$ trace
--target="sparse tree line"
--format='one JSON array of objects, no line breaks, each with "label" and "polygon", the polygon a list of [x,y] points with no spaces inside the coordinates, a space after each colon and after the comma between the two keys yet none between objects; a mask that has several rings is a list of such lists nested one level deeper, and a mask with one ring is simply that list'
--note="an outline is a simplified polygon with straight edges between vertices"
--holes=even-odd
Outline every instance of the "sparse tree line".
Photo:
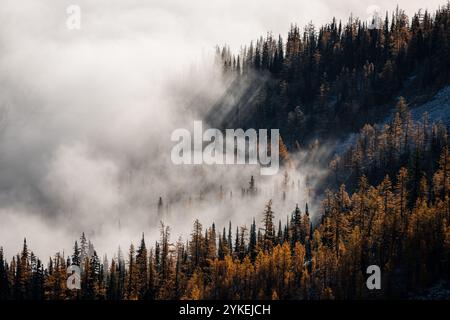
[{"label": "sparse tree line", "polygon": [[[359,178],[363,175],[367,177],[372,184],[379,184],[386,175],[395,176],[402,166],[408,170],[407,183],[411,193],[408,204],[411,208],[417,198],[420,191],[421,178],[431,181],[436,181],[434,175],[439,167],[443,151],[448,145],[448,138],[447,127],[441,121],[430,123],[427,112],[423,114],[422,118],[416,121],[413,120],[406,101],[403,97],[400,97],[391,120],[386,123],[378,125],[366,124],[360,131],[351,147],[344,153],[333,157],[329,164],[330,173],[324,184],[330,186],[339,187],[343,182],[352,191],[358,186]],[[431,197],[435,196],[433,190],[428,186]]]}]

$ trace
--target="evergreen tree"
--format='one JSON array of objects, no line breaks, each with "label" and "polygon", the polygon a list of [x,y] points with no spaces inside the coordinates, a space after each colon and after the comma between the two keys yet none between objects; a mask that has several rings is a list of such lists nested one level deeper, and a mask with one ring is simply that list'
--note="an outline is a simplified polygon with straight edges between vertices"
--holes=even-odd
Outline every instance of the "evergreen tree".
[{"label": "evergreen tree", "polygon": [[274,243],[275,237],[275,229],[273,223],[274,213],[272,210],[272,200],[270,200],[266,205],[266,209],[265,209],[263,218],[264,232],[264,242],[263,246],[264,250],[270,250],[272,247]]},{"label": "evergreen tree", "polygon": [[140,245],[137,251],[136,260],[137,271],[138,281],[138,299],[142,299],[146,298],[148,291],[148,263],[147,250],[144,239],[144,235],[143,233]]}]

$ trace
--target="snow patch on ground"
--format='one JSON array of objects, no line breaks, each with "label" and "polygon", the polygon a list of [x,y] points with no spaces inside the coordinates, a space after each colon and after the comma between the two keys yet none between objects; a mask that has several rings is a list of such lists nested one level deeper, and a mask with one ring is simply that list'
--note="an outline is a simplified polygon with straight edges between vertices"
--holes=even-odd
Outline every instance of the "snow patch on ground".
[{"label": "snow patch on ground", "polygon": [[[423,104],[410,109],[413,120],[418,121],[422,119],[424,113],[427,112],[429,119],[429,123],[442,121],[447,127],[450,127],[450,86],[447,86],[439,91],[431,100]],[[358,134],[354,133],[350,133],[348,136],[335,146],[335,154],[342,154],[355,144]],[[380,128],[385,124],[390,122],[392,120],[395,113],[395,108],[392,108],[392,113],[382,121],[374,125]]]},{"label": "snow patch on ground", "polygon": [[[435,94],[429,101],[421,105],[417,106],[410,106],[410,110],[412,117],[414,121],[420,121],[422,118],[424,113],[427,112],[428,114],[430,124],[431,123],[440,121],[450,128],[450,85],[442,89]],[[377,124],[381,126],[385,124],[390,122],[393,118],[396,112],[395,107],[392,110],[390,115],[385,118],[386,119],[381,122]]]},{"label": "snow patch on ground", "polygon": [[430,122],[435,122],[442,121],[448,128],[450,125],[450,86],[447,86],[439,91],[430,101],[422,105],[412,109],[411,113],[415,121],[416,120],[421,120],[423,113],[428,112]]}]

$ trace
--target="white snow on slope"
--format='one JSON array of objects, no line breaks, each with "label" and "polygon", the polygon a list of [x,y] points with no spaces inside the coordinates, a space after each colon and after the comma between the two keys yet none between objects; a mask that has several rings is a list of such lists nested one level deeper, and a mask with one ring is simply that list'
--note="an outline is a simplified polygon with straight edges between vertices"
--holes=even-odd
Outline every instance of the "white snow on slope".
[{"label": "white snow on slope", "polygon": [[[442,89],[429,101],[423,104],[410,109],[413,120],[418,121],[422,119],[424,113],[427,112],[430,123],[442,121],[447,127],[450,127],[450,85]],[[354,133],[350,133],[347,137],[335,146],[335,154],[341,154],[348,150],[356,141],[358,134]],[[395,113],[395,108],[392,108],[392,113],[382,121],[374,125],[380,128],[385,124],[391,121]]]}]

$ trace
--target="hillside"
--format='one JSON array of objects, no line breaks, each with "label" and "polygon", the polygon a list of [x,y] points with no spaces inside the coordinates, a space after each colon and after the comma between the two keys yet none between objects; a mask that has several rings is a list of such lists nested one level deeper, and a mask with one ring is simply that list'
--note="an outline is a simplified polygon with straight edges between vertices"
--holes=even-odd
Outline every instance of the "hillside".
[{"label": "hillside", "polygon": [[[445,6],[434,12],[418,12],[411,19],[399,8],[391,16],[387,15],[379,29],[369,27],[365,22],[352,18],[345,23],[335,19],[318,29],[310,23],[303,30],[292,24],[285,41],[281,35],[277,37],[269,33],[246,46],[239,53],[233,54],[227,47],[217,48],[217,61],[221,64],[225,77],[234,79],[225,94],[212,109],[207,118],[217,127],[241,127],[280,128],[285,144],[291,149],[298,143],[304,147],[316,139],[327,140],[340,140],[350,133],[359,131],[365,124],[380,122],[391,113],[400,94],[409,101],[413,101],[432,92],[446,87],[450,80],[450,28],[449,7]],[[434,118],[438,117],[441,110],[428,103],[423,108],[429,108]],[[446,91],[436,98],[442,102]],[[422,109],[413,112],[420,113]]]},{"label": "hillside", "polygon": [[[160,219],[169,214],[169,204],[180,203],[172,212],[173,223],[192,224],[192,231],[184,239],[178,234],[172,235],[170,226],[160,222],[160,239],[152,243],[142,234],[137,246],[132,241],[126,253],[120,248],[109,258],[96,250],[89,236],[84,233],[74,243],[72,252],[62,251],[49,258],[36,256],[31,249],[34,244],[24,239],[21,251],[9,259],[0,245],[0,300],[201,300],[224,299],[228,300],[417,299],[449,299],[450,274],[450,149],[448,135],[450,113],[450,3],[434,12],[418,12],[410,20],[401,9],[387,15],[381,28],[375,29],[352,17],[345,24],[335,20],[317,29],[310,23],[303,32],[293,24],[285,41],[268,34],[233,55],[227,47],[217,49],[217,63],[228,86],[220,99],[213,104],[205,118],[214,128],[280,128],[280,156],[283,169],[264,185],[261,177],[250,176],[244,186],[240,181],[247,171],[237,166],[237,173],[229,169],[222,177],[214,166],[203,172],[199,165],[188,177],[190,190],[177,192],[171,200],[152,193],[158,204],[142,214],[157,210]],[[367,269],[375,265],[380,271],[379,288],[373,290],[366,283]],[[218,220],[214,212],[223,206],[230,221]],[[239,189],[230,189],[223,181],[227,173]],[[72,266],[79,273],[69,275],[74,282],[67,281],[67,268]],[[211,220],[188,219],[188,212]],[[78,281],[80,285],[75,291],[70,285]],[[193,175],[203,181],[195,185]],[[138,187],[153,183],[146,180]],[[127,214],[128,206],[121,208]],[[173,178],[176,183],[181,175]]]}]

